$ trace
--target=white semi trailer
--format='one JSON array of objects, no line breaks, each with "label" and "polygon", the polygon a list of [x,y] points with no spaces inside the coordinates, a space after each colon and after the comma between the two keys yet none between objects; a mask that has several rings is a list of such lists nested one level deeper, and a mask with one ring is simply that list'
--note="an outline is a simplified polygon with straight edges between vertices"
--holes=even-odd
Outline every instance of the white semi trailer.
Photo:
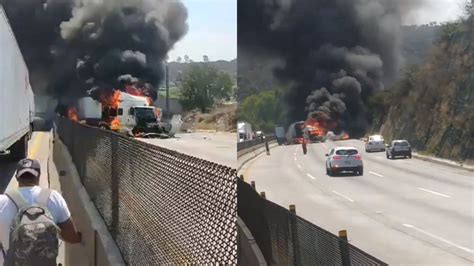
[{"label": "white semi trailer", "polygon": [[0,91],[0,153],[4,155],[9,153],[10,160],[18,160],[26,157],[28,149],[28,141],[31,137],[33,129],[34,110],[34,97],[32,89],[29,82],[29,77],[28,70],[5,13],[2,6],[0,4],[0,78],[1,82]]}]

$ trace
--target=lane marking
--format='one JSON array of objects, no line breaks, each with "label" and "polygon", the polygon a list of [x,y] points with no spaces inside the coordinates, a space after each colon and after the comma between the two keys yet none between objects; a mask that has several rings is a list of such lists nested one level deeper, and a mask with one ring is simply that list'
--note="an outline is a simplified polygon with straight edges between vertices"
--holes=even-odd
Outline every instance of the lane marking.
[{"label": "lane marking", "polygon": [[297,159],[298,158],[294,157],[294,160],[297,161]]},{"label": "lane marking", "polygon": [[324,143],[320,143],[327,149],[328,149],[328,146]]},{"label": "lane marking", "polygon": [[296,156],[296,152],[295,151],[294,156]]},{"label": "lane marking", "polygon": [[450,198],[452,197],[438,192],[433,191],[419,187],[418,188],[418,189],[426,192],[434,194],[440,196],[448,198]]},{"label": "lane marking", "polygon": [[385,177],[383,175],[370,171],[369,172],[370,174],[380,177]]},{"label": "lane marking", "polygon": [[41,141],[44,135],[44,132],[37,132],[37,133],[33,141],[33,143],[31,148],[29,151],[29,157],[33,159],[36,159],[38,152],[42,142]]},{"label": "lane marking", "polygon": [[350,198],[334,190],[332,192],[340,196],[341,197],[342,197],[351,202],[353,202],[355,201]]},{"label": "lane marking", "polygon": [[314,180],[316,180],[316,178],[310,174],[307,173],[306,175],[310,178]]},{"label": "lane marking", "polygon": [[469,253],[474,253],[474,250],[463,246],[461,246],[450,241],[435,235],[409,224],[403,224],[403,226],[407,227],[422,233],[438,240],[445,243],[455,247],[459,249],[463,250]]},{"label": "lane marking", "polygon": [[297,167],[301,169],[302,169],[302,166],[299,164],[297,164]]}]

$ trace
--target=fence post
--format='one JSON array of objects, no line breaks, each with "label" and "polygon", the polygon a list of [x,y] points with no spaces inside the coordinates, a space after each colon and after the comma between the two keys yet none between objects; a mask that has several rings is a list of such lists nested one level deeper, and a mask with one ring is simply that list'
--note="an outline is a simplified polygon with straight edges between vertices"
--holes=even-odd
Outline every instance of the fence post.
[{"label": "fence post", "polygon": [[111,198],[111,208],[112,212],[111,231],[112,236],[115,240],[118,232],[119,218],[119,178],[117,170],[118,162],[117,158],[118,146],[118,138],[112,133],[110,133],[111,141]]},{"label": "fence post", "polygon": [[289,221],[291,236],[293,252],[293,261],[294,265],[302,265],[301,263],[300,254],[299,241],[298,234],[297,221],[296,210],[296,206],[294,205],[290,205],[289,208],[290,213],[289,217]]},{"label": "fence post", "polygon": [[267,155],[270,155],[269,144],[268,145],[268,140],[269,139],[265,138],[265,143],[266,151]]},{"label": "fence post", "polygon": [[251,186],[255,191],[256,189],[256,185],[255,181],[251,181]]},{"label": "fence post", "polygon": [[263,199],[266,199],[266,195],[265,192],[261,192],[260,195]]},{"label": "fence post", "polygon": [[339,245],[341,253],[342,263],[343,266],[350,266],[351,264],[349,250],[348,240],[347,236],[347,232],[346,230],[342,230],[340,231],[339,232]]}]

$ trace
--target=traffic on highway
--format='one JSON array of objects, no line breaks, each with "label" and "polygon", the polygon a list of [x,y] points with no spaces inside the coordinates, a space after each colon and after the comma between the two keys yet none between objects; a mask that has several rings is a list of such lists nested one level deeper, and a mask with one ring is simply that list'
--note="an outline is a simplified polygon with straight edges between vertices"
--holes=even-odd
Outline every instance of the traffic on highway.
[{"label": "traffic on highway", "polygon": [[301,145],[283,145],[273,148],[270,156],[261,155],[243,166],[240,172],[247,182],[255,182],[258,191],[265,191],[266,198],[282,206],[296,205],[300,216],[334,233],[343,228],[348,230],[350,242],[390,264],[419,265],[472,265],[474,257],[474,223],[473,193],[474,187],[473,172],[466,169],[452,167],[412,158],[410,145],[404,140],[393,141],[378,152],[372,151],[370,142],[374,139],[382,139],[381,135],[358,140],[326,141],[307,145],[307,154],[303,153]]}]

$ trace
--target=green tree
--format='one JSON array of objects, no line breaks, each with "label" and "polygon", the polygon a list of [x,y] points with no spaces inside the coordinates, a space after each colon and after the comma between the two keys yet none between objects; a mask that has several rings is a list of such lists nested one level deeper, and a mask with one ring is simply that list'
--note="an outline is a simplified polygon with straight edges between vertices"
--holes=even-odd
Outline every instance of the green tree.
[{"label": "green tree", "polygon": [[227,100],[230,98],[232,91],[232,80],[228,74],[220,72],[216,69],[203,64],[192,64],[183,75],[180,81],[180,89],[182,97],[181,101],[185,109],[189,110],[197,108],[204,112],[206,112],[215,104],[216,100]]},{"label": "green tree", "polygon": [[246,121],[252,124],[253,128],[256,130],[262,130],[265,132],[273,132],[275,125],[280,124],[283,116],[283,110],[282,105],[279,98],[279,90],[271,90],[269,91],[264,91],[250,96],[245,98],[239,105],[238,112],[238,119],[242,121]]}]

